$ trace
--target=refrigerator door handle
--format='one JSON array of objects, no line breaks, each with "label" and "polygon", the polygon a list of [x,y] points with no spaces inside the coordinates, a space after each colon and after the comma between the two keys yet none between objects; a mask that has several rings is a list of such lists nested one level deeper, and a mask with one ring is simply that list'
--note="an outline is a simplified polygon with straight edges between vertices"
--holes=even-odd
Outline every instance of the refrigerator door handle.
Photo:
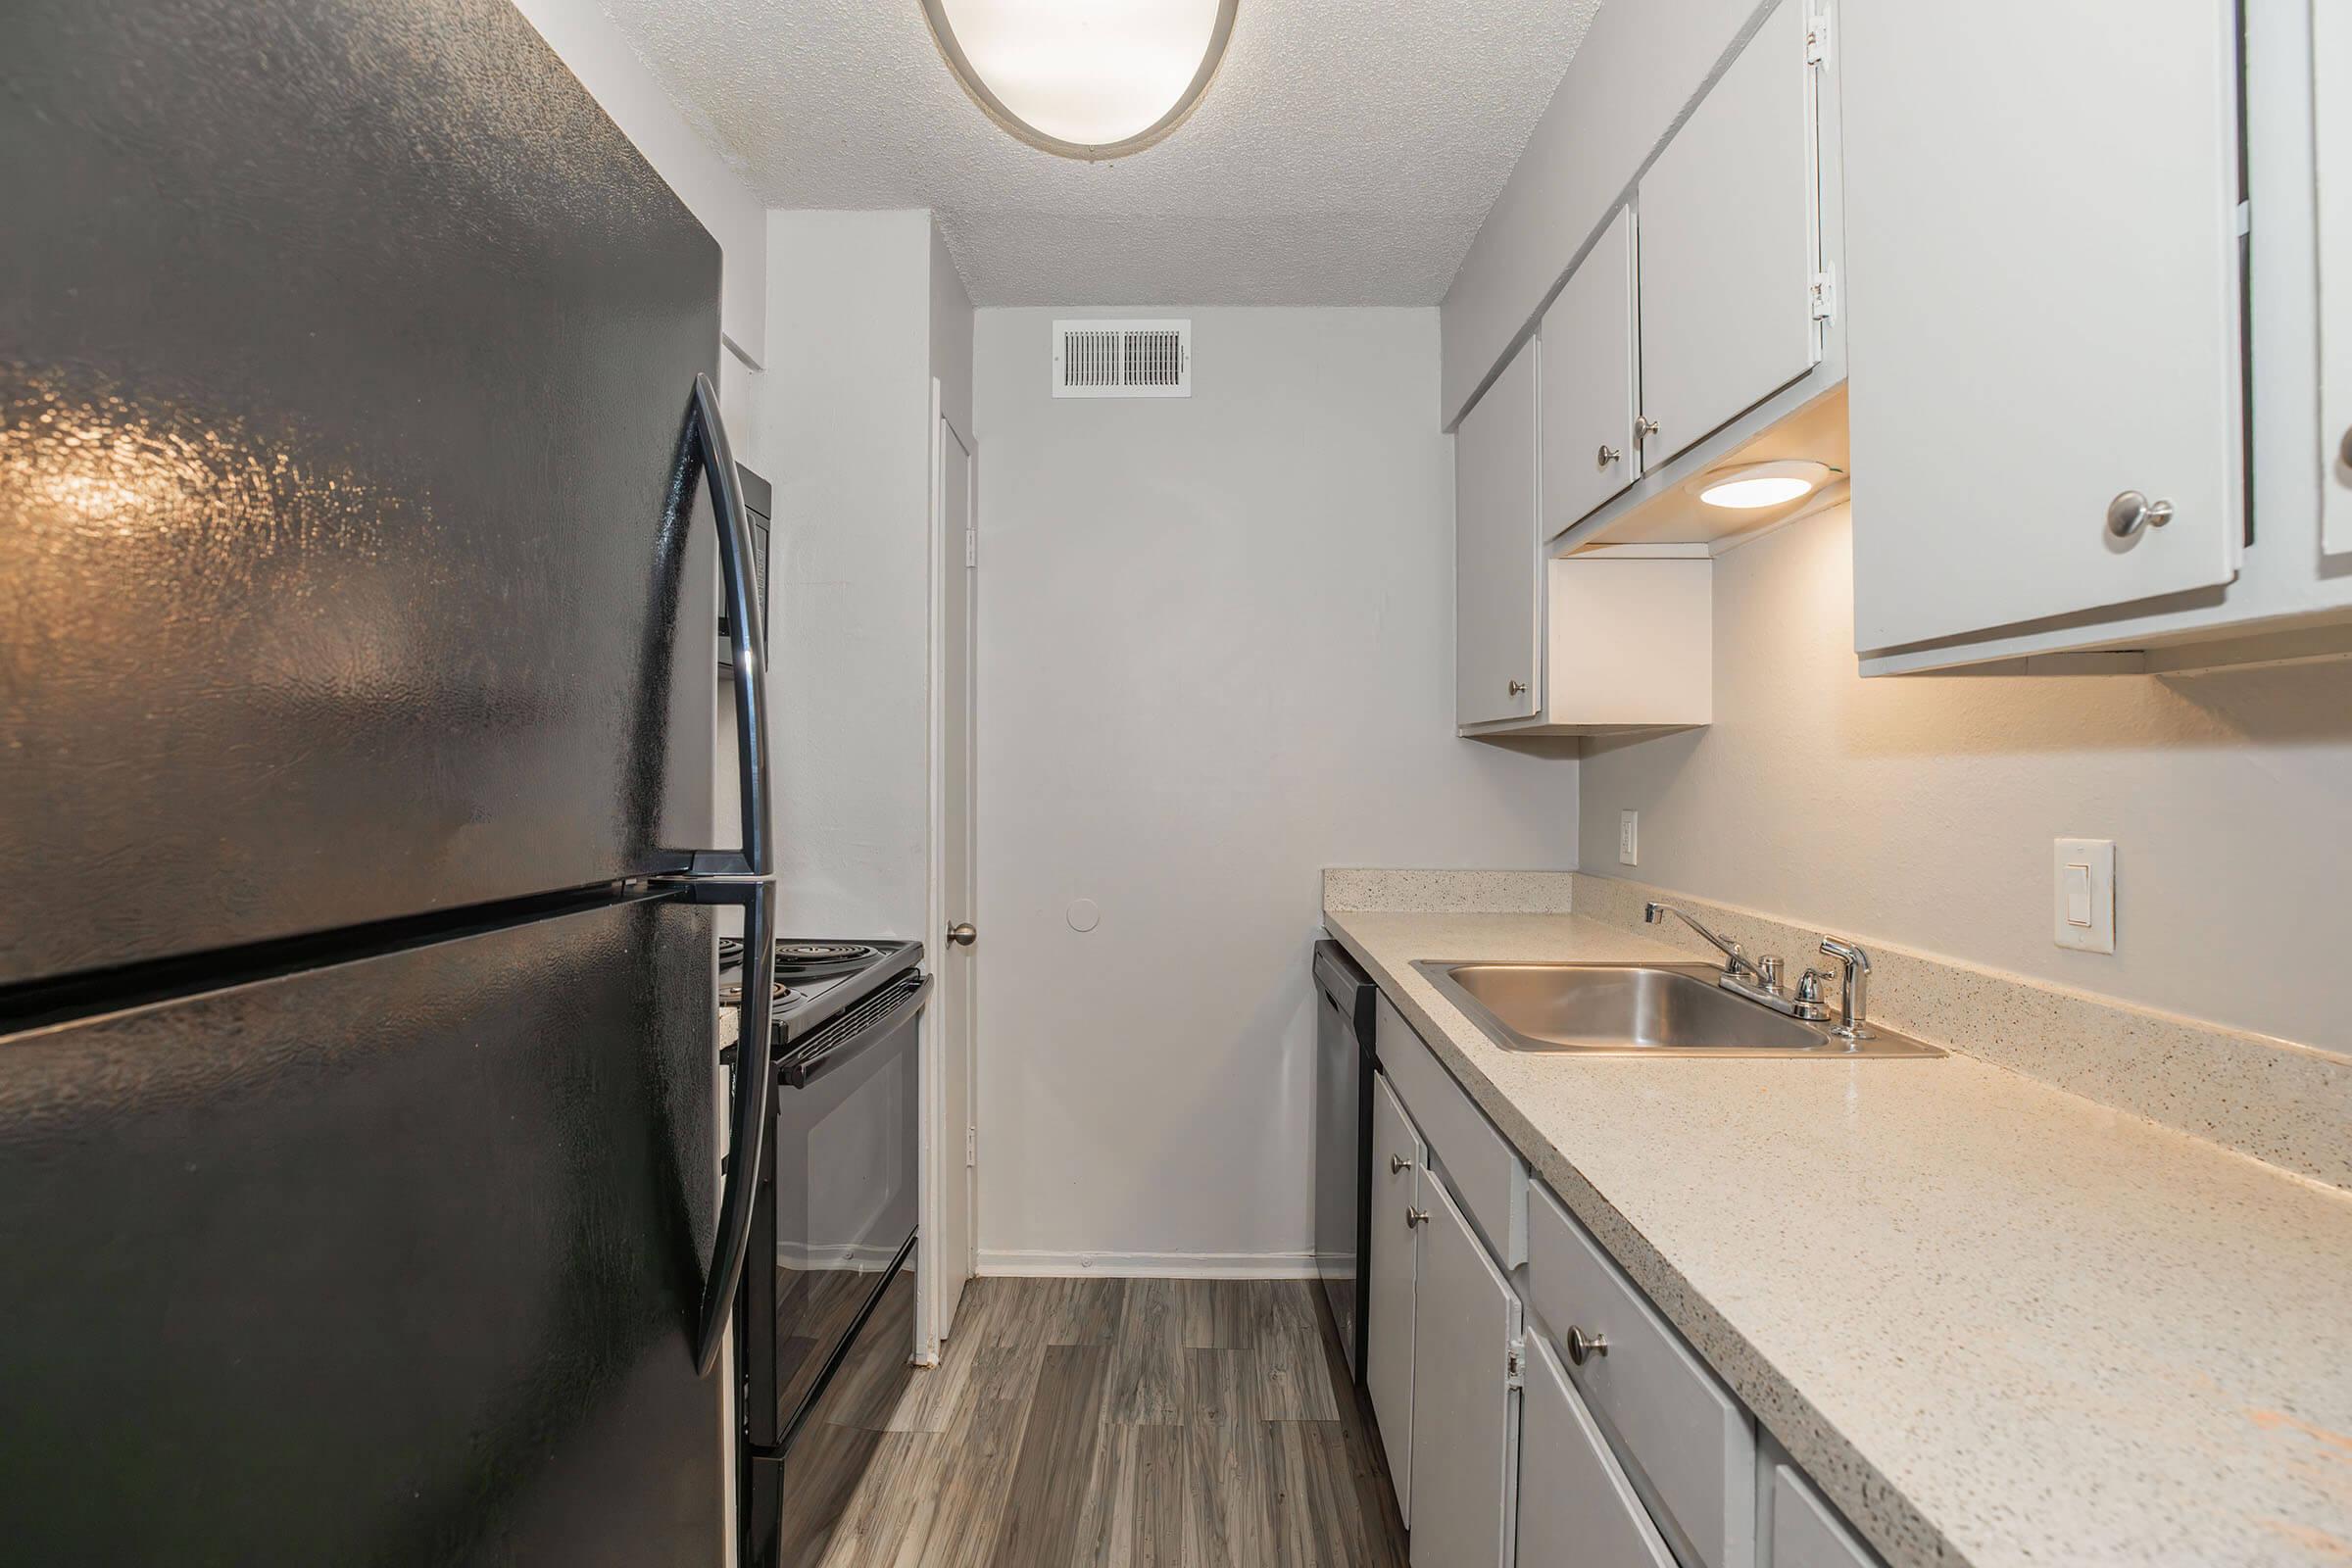
[{"label": "refrigerator door handle", "polygon": [[[695,456],[711,488],[726,596],[734,678],[742,849],[738,865],[733,855],[697,854],[687,875],[699,879],[714,876],[766,878],[773,874],[771,787],[763,605],[760,602],[753,535],[737,470],[718,407],[716,391],[708,375],[697,373],[687,414]],[[688,500],[694,476],[690,467],[686,476]]]},{"label": "refrigerator door handle", "polygon": [[661,880],[681,883],[696,902],[741,905],[745,911],[745,986],[739,1013],[740,1047],[732,1126],[712,1258],[706,1278],[695,1347],[698,1374],[710,1372],[732,1316],[751,1240],[752,1216],[774,1091],[770,1017],[776,914],[764,645],[764,608],[759,600],[752,533],[715,389],[708,375],[697,373],[686,412],[686,453],[672,504],[690,506],[698,475],[710,480],[719,543],[733,659],[742,850],[695,852],[682,874]]}]

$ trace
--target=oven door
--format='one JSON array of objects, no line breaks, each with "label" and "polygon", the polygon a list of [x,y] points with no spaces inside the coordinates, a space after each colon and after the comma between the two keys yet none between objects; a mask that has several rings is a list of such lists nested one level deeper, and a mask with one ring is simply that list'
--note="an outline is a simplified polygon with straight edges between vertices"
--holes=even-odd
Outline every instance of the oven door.
[{"label": "oven door", "polygon": [[[919,1016],[933,980],[926,974],[910,973],[893,982],[785,1054],[779,1064],[774,1137],[777,1255],[776,1333],[777,1414],[787,1446],[870,1305],[906,1254],[917,1224],[919,1168]],[[910,1323],[899,1348],[905,1360],[913,1350]]]}]

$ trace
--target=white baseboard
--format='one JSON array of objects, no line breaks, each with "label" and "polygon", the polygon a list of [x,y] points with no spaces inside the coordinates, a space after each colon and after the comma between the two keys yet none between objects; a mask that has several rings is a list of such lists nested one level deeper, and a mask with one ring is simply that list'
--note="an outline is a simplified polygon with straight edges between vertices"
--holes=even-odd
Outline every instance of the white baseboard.
[{"label": "white baseboard", "polygon": [[1310,1279],[1316,1277],[1315,1255],[1308,1251],[1250,1253],[1120,1252],[983,1250],[977,1253],[977,1273],[986,1276],[1071,1277],[1075,1276],[1257,1279]]}]

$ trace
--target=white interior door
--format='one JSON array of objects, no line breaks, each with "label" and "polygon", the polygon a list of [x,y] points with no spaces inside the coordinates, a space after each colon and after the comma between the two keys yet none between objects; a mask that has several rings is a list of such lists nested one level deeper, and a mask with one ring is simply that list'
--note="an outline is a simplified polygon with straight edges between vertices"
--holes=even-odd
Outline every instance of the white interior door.
[{"label": "white interior door", "polygon": [[[1849,407],[1857,650],[1887,649],[2218,585],[2235,576],[2241,533],[2235,0],[2116,0],[2054,6],[2031,0],[1991,0],[1973,6],[1854,4],[1840,13]],[[2132,492],[2172,505],[2169,522],[2129,532],[2111,532],[2110,506]]]},{"label": "white interior door", "polygon": [[977,944],[955,941],[951,933],[974,920],[976,881],[973,848],[977,521],[975,506],[975,457],[971,444],[943,416],[936,428],[934,726],[935,929],[930,947],[937,983],[931,1007],[937,1050],[936,1195],[924,1245],[939,1339],[951,1333],[963,1287],[973,1273],[976,1137],[972,1093]]}]

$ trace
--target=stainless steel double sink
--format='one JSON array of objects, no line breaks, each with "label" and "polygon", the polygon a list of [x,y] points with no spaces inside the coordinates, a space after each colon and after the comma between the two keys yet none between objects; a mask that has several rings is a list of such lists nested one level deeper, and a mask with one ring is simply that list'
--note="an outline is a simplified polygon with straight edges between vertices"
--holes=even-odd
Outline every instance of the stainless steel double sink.
[{"label": "stainless steel double sink", "polygon": [[1526,962],[1417,960],[1413,965],[1503,1050],[1516,1052],[1675,1057],[1798,1057],[1828,1059],[1942,1056],[1940,1049],[1875,1025],[1871,1038],[1850,1042],[1836,1037],[1828,1027],[1784,1015],[1719,988],[1720,967],[1705,963]]}]

